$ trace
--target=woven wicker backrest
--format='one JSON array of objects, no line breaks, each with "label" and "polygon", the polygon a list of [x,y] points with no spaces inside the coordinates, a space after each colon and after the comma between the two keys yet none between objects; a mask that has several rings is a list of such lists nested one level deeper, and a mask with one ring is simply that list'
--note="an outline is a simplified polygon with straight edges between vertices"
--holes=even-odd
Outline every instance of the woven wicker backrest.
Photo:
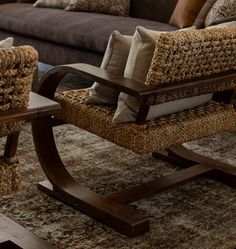
[{"label": "woven wicker backrest", "polygon": [[[8,110],[13,109],[18,109],[26,107],[29,99],[29,93],[31,89],[33,78],[34,73],[36,68],[38,59],[38,55],[36,50],[30,46],[22,46],[8,49],[0,49],[0,111]],[[5,124],[0,125],[0,137],[4,136],[17,131],[21,129],[23,122],[16,122]]]},{"label": "woven wicker backrest", "polygon": [[30,46],[22,46],[14,48],[0,50],[0,110],[5,110],[21,108],[25,107],[27,104],[32,83],[34,73],[37,65],[38,55],[35,49]]},{"label": "woven wicker backrest", "polygon": [[[220,28],[222,29],[201,30],[197,30],[185,32],[173,32],[162,34],[156,45],[155,51],[145,84],[153,84],[157,85],[201,77],[228,71],[236,69],[236,28]],[[163,102],[201,94],[230,89],[236,86],[236,81],[231,81],[229,82],[223,82],[210,87],[199,89],[195,89],[191,91],[173,94],[168,96],[162,96],[159,100],[159,102]]]}]

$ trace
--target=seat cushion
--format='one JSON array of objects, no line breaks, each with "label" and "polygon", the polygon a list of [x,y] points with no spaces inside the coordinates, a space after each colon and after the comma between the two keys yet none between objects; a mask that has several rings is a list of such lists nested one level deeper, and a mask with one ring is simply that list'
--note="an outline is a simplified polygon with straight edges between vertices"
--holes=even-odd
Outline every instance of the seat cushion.
[{"label": "seat cushion", "polygon": [[128,17],[121,17],[101,14],[82,12],[71,12],[58,9],[44,8],[36,8],[31,5],[33,4],[21,3],[16,3],[12,4],[6,4],[0,5],[0,29],[13,32],[19,34],[38,38],[73,47],[100,53],[104,53],[109,37],[113,30],[117,30],[125,35],[133,35],[136,26],[143,26],[150,29],[164,31],[176,30],[177,28],[167,24],[147,20]]},{"label": "seat cushion", "polygon": [[77,126],[116,144],[129,149],[140,154],[158,151],[168,148],[173,145],[179,144],[185,142],[194,140],[216,134],[225,131],[233,129],[235,125],[236,113],[233,107],[234,106],[222,104],[212,101],[192,109],[158,118],[152,121],[145,122],[145,124],[140,125],[133,123],[124,123],[115,125],[111,122],[115,111],[115,107],[90,105],[85,103],[89,93],[89,89],[84,89],[82,90],[75,90],[58,93],[55,97],[55,100],[59,102],[63,109],[56,117],[65,122],[73,124]]}]

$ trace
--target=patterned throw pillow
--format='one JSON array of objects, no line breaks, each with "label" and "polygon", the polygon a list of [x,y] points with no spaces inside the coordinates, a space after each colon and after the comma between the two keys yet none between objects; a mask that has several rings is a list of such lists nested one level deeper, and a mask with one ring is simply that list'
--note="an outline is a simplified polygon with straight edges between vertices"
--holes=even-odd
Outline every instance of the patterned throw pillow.
[{"label": "patterned throw pillow", "polygon": [[102,13],[120,16],[128,16],[129,14],[130,0],[81,0],[71,0],[69,5],[66,9],[66,10],[73,11],[80,11],[89,12]]},{"label": "patterned throw pillow", "polygon": [[236,15],[236,1],[234,0],[217,0],[207,15],[205,21],[205,25],[206,27],[211,25],[217,21],[225,19]]},{"label": "patterned throw pillow", "polygon": [[69,5],[70,1],[71,0],[37,0],[34,4],[33,6],[36,7],[54,8],[59,8],[63,9]]}]

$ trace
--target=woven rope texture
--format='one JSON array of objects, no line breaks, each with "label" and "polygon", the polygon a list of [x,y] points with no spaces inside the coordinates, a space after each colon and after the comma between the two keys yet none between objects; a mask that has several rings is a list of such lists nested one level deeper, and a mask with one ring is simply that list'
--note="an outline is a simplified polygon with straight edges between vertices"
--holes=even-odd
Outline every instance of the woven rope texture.
[{"label": "woven rope texture", "polygon": [[[0,111],[8,110],[13,109],[18,109],[26,107],[28,102],[30,92],[34,73],[37,65],[38,55],[35,49],[29,46],[14,47],[16,48],[4,49],[0,50]],[[23,122],[17,122],[15,123],[0,125],[0,137],[4,136],[20,129]]]},{"label": "woven rope texture", "polygon": [[4,157],[1,157],[0,160],[0,196],[7,194],[8,194],[19,189],[20,185],[21,178],[20,171],[20,166],[18,162],[17,161],[11,162],[7,161]]},{"label": "woven rope texture", "polygon": [[155,120],[147,122],[143,125],[139,125],[134,123],[126,123],[115,125],[112,124],[112,119],[115,111],[114,107],[90,105],[85,103],[89,93],[89,89],[83,90],[75,90],[59,93],[55,96],[55,100],[59,102],[63,108],[61,112],[56,117],[65,122],[73,124],[123,147],[130,149],[139,154],[154,152],[168,148],[173,145],[205,137],[225,131],[230,130],[234,127],[236,118],[236,113],[231,105],[226,105],[211,101],[211,102],[193,109],[159,118]]},{"label": "woven rope texture", "polygon": [[[157,85],[180,81],[188,79],[193,79],[232,70],[236,70],[235,57],[236,59],[236,28],[221,28],[223,29],[201,30],[197,30],[185,32],[173,32],[162,34],[157,43],[151,65],[147,77],[146,84],[153,84]],[[227,90],[236,87],[236,81],[218,83],[209,87],[205,87],[200,89],[196,88],[192,90],[184,91],[170,95],[164,95],[157,99],[155,103],[161,103],[178,99],[219,91]]]}]

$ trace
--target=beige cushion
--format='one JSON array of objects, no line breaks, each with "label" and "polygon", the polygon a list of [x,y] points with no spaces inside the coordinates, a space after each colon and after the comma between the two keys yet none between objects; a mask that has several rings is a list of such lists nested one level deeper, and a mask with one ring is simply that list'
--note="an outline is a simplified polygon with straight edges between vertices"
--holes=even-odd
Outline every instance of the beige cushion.
[{"label": "beige cushion", "polygon": [[180,28],[183,28],[192,26],[199,12],[203,6],[205,4],[206,0],[179,0],[170,19],[169,23],[174,26],[176,26]]},{"label": "beige cushion", "polygon": [[234,0],[217,0],[207,15],[205,21],[205,26],[207,27],[211,25],[215,22],[219,20],[222,20],[226,18],[231,17],[236,15],[236,1]]},{"label": "beige cushion", "polygon": [[104,0],[71,0],[69,5],[66,9],[66,10],[75,11],[82,11],[89,12],[102,13],[120,16],[129,16],[130,0],[114,0],[110,1]]},{"label": "beige cushion", "polygon": [[59,8],[63,9],[69,5],[70,1],[71,0],[37,0],[34,4],[33,6],[38,7],[55,8]]},{"label": "beige cushion", "polygon": [[11,37],[9,37],[1,41],[0,42],[0,49],[10,48],[14,45],[13,44],[14,39]]},{"label": "beige cushion", "polygon": [[[149,70],[153,56],[155,48],[156,43],[160,37],[165,32],[161,32],[149,30],[142,27],[137,27],[132,43],[124,74],[126,78],[132,79],[143,84],[145,83],[147,74]],[[209,100],[212,96],[211,94],[198,97],[193,97],[167,103],[156,105],[151,106],[148,114],[147,121],[161,116],[180,111],[199,105]],[[120,93],[118,102],[118,106],[113,119],[113,123],[131,122],[136,120],[137,114],[140,104],[139,100],[136,98],[124,93]],[[184,30],[190,30],[195,29],[195,27],[193,27]]]},{"label": "beige cushion", "polygon": [[195,20],[194,24],[192,24],[198,28],[200,28],[204,25],[205,19],[208,13],[214,4],[217,0],[207,0],[201,9]]},{"label": "beige cushion", "polygon": [[[102,69],[106,69],[106,71],[115,75],[123,75],[127,60],[132,40],[132,36],[121,35],[118,31],[113,31],[109,39],[107,47],[104,56],[101,66]],[[117,104],[117,102],[120,91],[95,82],[91,88],[90,95],[87,99],[86,103],[99,104]]]},{"label": "beige cushion", "polygon": [[227,22],[216,25],[211,26],[204,28],[207,29],[222,28],[229,27],[235,27],[236,29],[236,21],[231,21],[233,22]]}]

